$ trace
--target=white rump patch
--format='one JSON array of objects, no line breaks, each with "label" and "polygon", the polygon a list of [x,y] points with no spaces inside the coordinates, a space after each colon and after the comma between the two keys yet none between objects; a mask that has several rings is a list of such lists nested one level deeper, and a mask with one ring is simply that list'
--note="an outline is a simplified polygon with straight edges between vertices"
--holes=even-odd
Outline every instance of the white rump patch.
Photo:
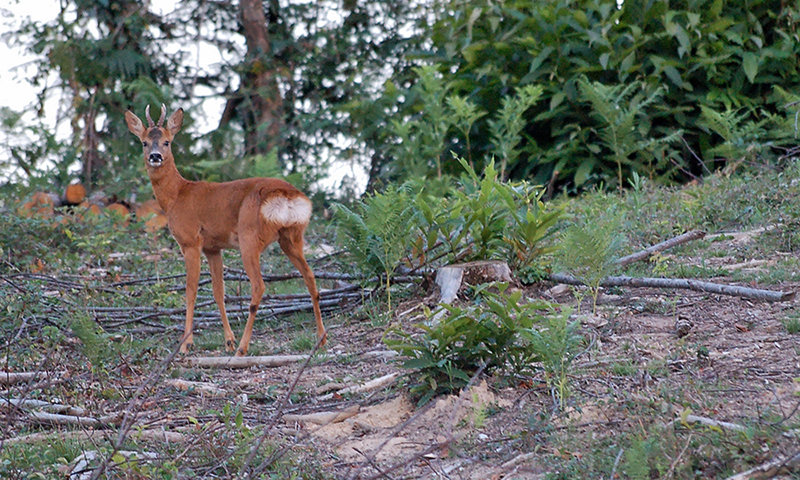
[{"label": "white rump patch", "polygon": [[286,226],[298,224],[308,224],[311,216],[312,206],[310,200],[300,197],[289,199],[283,196],[277,196],[266,200],[261,207],[261,212],[263,216],[267,221]]}]

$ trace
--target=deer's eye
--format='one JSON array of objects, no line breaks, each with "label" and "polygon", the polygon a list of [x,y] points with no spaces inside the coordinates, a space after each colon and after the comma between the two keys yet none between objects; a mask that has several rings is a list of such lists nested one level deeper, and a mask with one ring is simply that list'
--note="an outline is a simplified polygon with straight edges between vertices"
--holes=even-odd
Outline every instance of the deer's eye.
[{"label": "deer's eye", "polygon": [[148,143],[146,142],[142,142],[143,147],[147,147],[148,145]]},{"label": "deer's eye", "polygon": [[170,143],[169,141],[165,141],[164,144],[165,147],[167,147],[171,144]]}]

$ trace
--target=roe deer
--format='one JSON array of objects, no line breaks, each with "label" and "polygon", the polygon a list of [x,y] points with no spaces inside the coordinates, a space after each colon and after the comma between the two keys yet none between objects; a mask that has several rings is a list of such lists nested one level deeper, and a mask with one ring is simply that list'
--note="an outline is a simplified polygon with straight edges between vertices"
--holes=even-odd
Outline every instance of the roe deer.
[{"label": "roe deer", "polygon": [[247,323],[236,353],[239,357],[247,354],[257,311],[265,289],[260,266],[260,255],[267,246],[277,240],[281,248],[302,275],[312,301],[318,337],[323,346],[326,340],[326,333],[321,317],[318,292],[314,276],[303,255],[303,234],[309,222],[312,208],[310,200],[294,186],[283,180],[272,178],[252,178],[220,183],[185,180],[177,170],[170,144],[183,123],[184,110],[178,109],[167,119],[165,127],[166,106],[162,104],[160,120],[155,124],[149,115],[149,105],[146,110],[147,128],[131,110],[124,112],[128,129],[142,141],[146,170],[151,181],[156,199],[166,214],[170,231],[180,247],[186,266],[186,320],[180,350],[184,354],[193,344],[193,319],[200,272],[201,252],[207,257],[212,279],[213,294],[221,315],[226,351],[234,351],[235,337],[226,318],[221,250],[235,248],[240,250],[245,270],[251,283],[252,295]]}]

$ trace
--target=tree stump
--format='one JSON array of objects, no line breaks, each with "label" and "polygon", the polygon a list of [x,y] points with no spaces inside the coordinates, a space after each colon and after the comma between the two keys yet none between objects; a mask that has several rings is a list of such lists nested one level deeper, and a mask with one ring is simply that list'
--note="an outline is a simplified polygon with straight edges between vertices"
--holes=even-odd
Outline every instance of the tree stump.
[{"label": "tree stump", "polygon": [[498,261],[477,261],[447,266],[439,269],[435,280],[440,289],[440,296],[439,303],[451,304],[456,298],[458,293],[464,285],[478,285],[493,282],[506,282],[513,283],[509,266],[506,262]]}]

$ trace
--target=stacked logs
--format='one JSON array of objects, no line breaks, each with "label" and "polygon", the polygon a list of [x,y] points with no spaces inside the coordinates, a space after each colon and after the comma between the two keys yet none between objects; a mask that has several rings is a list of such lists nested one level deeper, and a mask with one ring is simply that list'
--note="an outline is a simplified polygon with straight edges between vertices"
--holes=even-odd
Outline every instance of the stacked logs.
[{"label": "stacked logs", "polygon": [[71,214],[75,219],[85,220],[102,214],[111,215],[118,219],[120,224],[127,225],[131,218],[131,211],[133,211],[136,219],[143,220],[147,231],[153,232],[164,228],[167,224],[166,216],[154,198],[139,204],[133,204],[106,197],[101,192],[87,197],[86,188],[78,182],[66,186],[62,195],[41,191],[35,192],[28,201],[23,203],[18,209],[18,214],[25,217],[51,218],[60,223],[66,223],[69,218],[63,214]]}]

